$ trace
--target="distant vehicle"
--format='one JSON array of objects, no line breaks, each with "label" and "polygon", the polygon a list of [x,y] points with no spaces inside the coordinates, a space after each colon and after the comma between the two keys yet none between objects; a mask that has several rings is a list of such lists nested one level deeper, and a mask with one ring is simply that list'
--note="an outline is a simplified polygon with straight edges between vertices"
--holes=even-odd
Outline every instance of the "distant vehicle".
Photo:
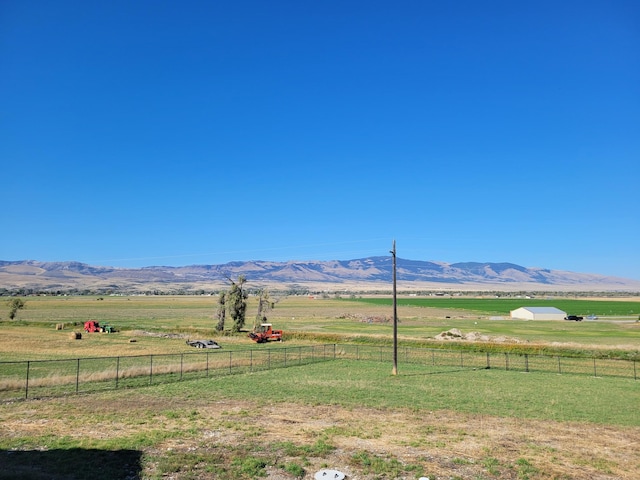
[{"label": "distant vehicle", "polygon": [[108,324],[104,324],[101,326],[96,320],[91,320],[84,323],[84,330],[88,333],[100,332],[101,333],[113,333],[117,330],[112,326]]},{"label": "distant vehicle", "polygon": [[582,321],[583,319],[583,317],[582,316],[570,315],[564,318],[565,320],[574,321]]},{"label": "distant vehicle", "polygon": [[188,340],[187,339],[186,344],[193,347],[198,348],[218,349],[222,348],[218,343],[212,340]]},{"label": "distant vehicle", "polygon": [[589,320],[596,320],[599,318],[596,315],[592,314],[586,317]]}]

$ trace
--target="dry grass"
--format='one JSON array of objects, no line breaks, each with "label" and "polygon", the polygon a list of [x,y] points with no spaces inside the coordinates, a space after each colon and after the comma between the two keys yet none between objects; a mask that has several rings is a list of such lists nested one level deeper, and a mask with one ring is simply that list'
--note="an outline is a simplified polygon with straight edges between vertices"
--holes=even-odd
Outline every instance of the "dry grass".
[{"label": "dry grass", "polygon": [[[0,405],[3,438],[47,438],[52,435],[82,440],[88,445],[160,432],[173,432],[167,439],[144,449],[147,458],[158,458],[168,452],[172,454],[219,451],[249,445],[268,452],[283,444],[312,445],[320,439],[335,448],[320,455],[305,457],[307,478],[312,478],[312,472],[328,466],[347,473],[349,479],[390,478],[366,473],[367,469],[353,459],[364,456],[388,461],[392,459],[417,466],[433,478],[613,479],[626,480],[636,479],[640,466],[640,429],[575,423],[499,418],[486,415],[470,415],[447,411],[434,412],[361,408],[345,408],[327,405],[312,406],[293,403],[262,405],[246,401],[222,401],[210,402],[205,399],[156,397],[152,392],[115,393],[95,411],[92,398],[84,397]],[[149,478],[157,466],[152,460],[143,465],[142,478]],[[293,479],[281,471],[274,470],[267,477],[274,479]],[[179,472],[170,477],[177,480],[193,478],[193,473]],[[290,461],[284,452],[278,462]]]}]

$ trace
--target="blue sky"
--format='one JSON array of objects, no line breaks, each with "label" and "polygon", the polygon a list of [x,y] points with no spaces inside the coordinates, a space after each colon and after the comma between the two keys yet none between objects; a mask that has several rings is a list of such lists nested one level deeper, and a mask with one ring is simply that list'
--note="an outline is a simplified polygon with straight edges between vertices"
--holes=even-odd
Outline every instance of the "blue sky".
[{"label": "blue sky", "polygon": [[341,260],[388,254],[395,238],[400,258],[451,262],[490,261],[640,279],[640,4],[636,1],[345,1],[64,1],[5,0],[0,3],[0,158],[2,162],[0,260],[74,260],[99,265],[124,266],[215,264],[238,260]]}]

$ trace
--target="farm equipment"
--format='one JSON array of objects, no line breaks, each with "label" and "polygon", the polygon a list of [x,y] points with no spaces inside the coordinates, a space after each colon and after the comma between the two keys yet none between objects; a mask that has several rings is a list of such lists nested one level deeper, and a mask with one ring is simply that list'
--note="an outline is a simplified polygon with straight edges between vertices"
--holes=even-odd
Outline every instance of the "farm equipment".
[{"label": "farm equipment", "polygon": [[92,320],[89,321],[85,322],[84,326],[84,330],[88,333],[93,333],[97,332],[104,333],[112,333],[116,331],[114,327],[105,323],[103,326],[99,326],[99,322]]},{"label": "farm equipment", "polygon": [[265,343],[269,341],[282,341],[283,331],[281,330],[274,330],[271,323],[263,323],[252,332],[249,333],[248,336],[257,343]]}]

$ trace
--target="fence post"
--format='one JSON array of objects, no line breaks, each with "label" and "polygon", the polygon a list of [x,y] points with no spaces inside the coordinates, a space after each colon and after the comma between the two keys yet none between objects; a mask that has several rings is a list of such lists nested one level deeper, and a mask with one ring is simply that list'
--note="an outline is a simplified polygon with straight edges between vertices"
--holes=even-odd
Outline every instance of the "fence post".
[{"label": "fence post", "polygon": [[206,354],[206,377],[209,378],[209,353],[211,353],[207,351]]},{"label": "fence post", "polygon": [[593,357],[593,363],[594,377],[597,376],[596,363],[596,359],[597,358]]},{"label": "fence post", "polygon": [[78,358],[77,361],[76,380],[76,394],[78,393],[79,389],[79,383],[80,365],[80,358]]},{"label": "fence post", "polygon": [[253,370],[253,349],[250,349],[250,371],[252,374]]},{"label": "fence post", "polygon": [[271,357],[270,350],[268,350],[268,370],[270,370],[271,366]]},{"label": "fence post", "polygon": [[636,371],[636,361],[634,358],[633,362],[634,378],[634,380],[637,380]]},{"label": "fence post", "polygon": [[115,388],[118,389],[119,377],[119,368],[120,358],[119,356],[115,358],[117,358],[116,365],[116,384]]},{"label": "fence post", "polygon": [[336,344],[333,344],[333,358],[335,361],[337,353],[336,352]]},{"label": "fence post", "polygon": [[26,378],[25,393],[25,399],[29,398],[28,397],[29,382],[30,364],[32,362],[28,361],[27,362]]},{"label": "fence post", "polygon": [[232,374],[232,353],[233,352],[229,351],[229,373]]},{"label": "fence post", "polygon": [[505,352],[505,370],[508,371],[509,369],[509,356],[508,352]]},{"label": "fence post", "polygon": [[560,356],[557,356],[558,366],[558,372],[559,374],[563,373],[561,371],[561,363]]},{"label": "fence post", "polygon": [[486,368],[489,369],[491,368],[490,363],[490,353],[488,352],[486,352],[486,364],[487,364]]},{"label": "fence post", "polygon": [[184,355],[185,354],[181,353],[180,374],[180,380],[182,380],[183,376],[183,359]]},{"label": "fence post", "polygon": [[287,350],[285,346],[284,353],[284,367],[288,366],[287,365]]},{"label": "fence post", "polygon": [[149,382],[150,386],[152,384],[153,366],[153,355],[150,355],[150,371]]},{"label": "fence post", "polygon": [[460,367],[462,368],[464,367],[463,354],[462,349],[460,352]]},{"label": "fence post", "polygon": [[529,373],[529,367],[528,354],[525,354],[525,372]]}]

